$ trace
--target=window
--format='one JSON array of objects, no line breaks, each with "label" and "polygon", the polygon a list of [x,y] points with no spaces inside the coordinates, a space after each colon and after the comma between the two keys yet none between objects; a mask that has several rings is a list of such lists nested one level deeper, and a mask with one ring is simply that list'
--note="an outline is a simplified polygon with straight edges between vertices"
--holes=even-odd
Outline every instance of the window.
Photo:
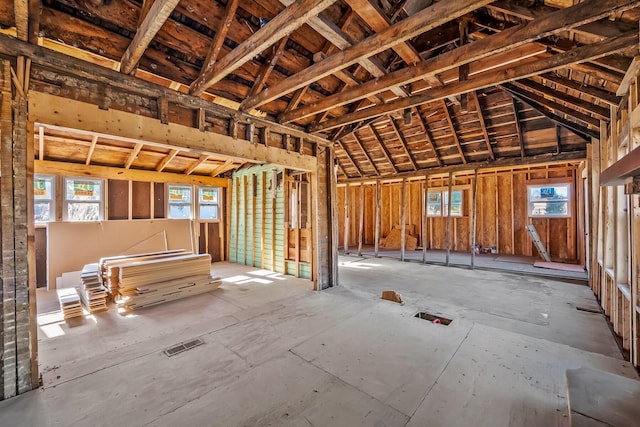
[{"label": "window", "polygon": [[199,187],[199,197],[198,201],[199,205],[199,220],[219,220],[219,188],[211,187]]},{"label": "window", "polygon": [[89,179],[83,178],[65,178],[65,202],[66,206],[65,213],[65,219],[69,221],[98,221],[102,219],[103,213],[102,180]]},{"label": "window", "polygon": [[54,190],[54,177],[40,176],[36,175],[34,178],[34,218],[35,222],[47,222],[55,220],[55,210],[53,190]]},{"label": "window", "polygon": [[192,187],[190,186],[168,185],[168,205],[169,207],[168,218],[175,219],[189,219],[193,216],[191,215],[192,199]]},{"label": "window", "polygon": [[571,216],[570,201],[570,184],[531,185],[528,186],[528,211],[530,217],[567,217]]},{"label": "window", "polygon": [[[427,216],[434,217],[447,216],[448,210],[448,191],[429,191],[427,197]],[[462,216],[462,190],[452,190],[451,209],[451,216]]]}]

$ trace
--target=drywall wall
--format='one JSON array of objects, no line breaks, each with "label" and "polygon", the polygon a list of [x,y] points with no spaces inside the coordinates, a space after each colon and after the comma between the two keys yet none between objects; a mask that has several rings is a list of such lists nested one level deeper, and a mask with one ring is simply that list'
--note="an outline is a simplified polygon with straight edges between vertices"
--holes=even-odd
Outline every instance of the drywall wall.
[{"label": "drywall wall", "polygon": [[158,251],[168,249],[182,249],[194,251],[194,234],[191,220],[163,219],[149,220],[87,222],[52,222],[47,225],[48,288],[55,288],[56,279],[63,273],[80,270],[85,264],[97,262],[101,257]]}]

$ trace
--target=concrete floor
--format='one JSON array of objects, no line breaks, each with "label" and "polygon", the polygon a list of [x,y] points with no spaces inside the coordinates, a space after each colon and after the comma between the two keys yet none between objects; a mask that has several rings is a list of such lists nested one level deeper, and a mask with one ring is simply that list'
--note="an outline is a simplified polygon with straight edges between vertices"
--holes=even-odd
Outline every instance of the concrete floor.
[{"label": "concrete floor", "polygon": [[[575,309],[597,307],[594,297],[586,286],[506,273],[467,270],[373,258],[340,257],[340,287],[318,293],[312,291],[310,282],[228,263],[214,263],[213,272],[227,279],[222,287],[214,292],[124,315],[114,310],[90,316],[76,325],[62,322],[53,296],[39,292],[39,348],[44,388],[0,403],[0,426],[9,426],[468,426],[568,426],[564,370],[584,365],[637,379],[635,368],[623,360],[602,315]],[[164,348],[199,336],[205,344],[170,358],[161,353]],[[413,317],[417,311],[426,311],[453,319],[450,326],[439,325]],[[403,294],[404,305],[378,299],[382,290],[395,290]]]}]

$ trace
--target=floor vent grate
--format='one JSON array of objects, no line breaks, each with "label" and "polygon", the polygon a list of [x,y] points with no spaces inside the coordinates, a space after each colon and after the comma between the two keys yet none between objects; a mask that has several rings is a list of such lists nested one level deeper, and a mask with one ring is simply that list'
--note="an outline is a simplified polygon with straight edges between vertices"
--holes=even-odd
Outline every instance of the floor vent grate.
[{"label": "floor vent grate", "polygon": [[433,323],[447,326],[454,320],[439,316],[433,315],[425,312],[418,312],[414,317],[429,321]]},{"label": "floor vent grate", "polygon": [[169,357],[171,357],[175,355],[191,349],[204,344],[204,342],[200,339],[193,339],[173,346],[164,350],[163,353]]}]

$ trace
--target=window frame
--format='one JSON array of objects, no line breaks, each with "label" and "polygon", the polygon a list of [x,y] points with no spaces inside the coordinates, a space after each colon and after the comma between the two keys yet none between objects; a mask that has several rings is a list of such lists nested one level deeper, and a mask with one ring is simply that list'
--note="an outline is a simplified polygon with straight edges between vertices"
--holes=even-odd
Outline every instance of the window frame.
[{"label": "window frame", "polygon": [[[187,219],[191,220],[194,219],[194,186],[186,184],[167,184],[166,189],[166,219]],[[187,202],[171,202],[171,188],[177,188],[188,189],[190,193],[190,200]],[[171,216],[171,205],[178,206],[189,206],[189,217],[187,218],[182,217],[178,218]]]},{"label": "window frame", "polygon": [[[567,181],[558,182],[540,183],[527,183],[527,214],[528,218],[571,218],[573,215],[572,208],[573,186],[571,182]],[[566,213],[557,215],[553,214],[534,214],[532,204],[538,202],[544,202],[544,198],[542,196],[538,199],[532,201],[531,190],[535,188],[544,188],[547,187],[551,188],[564,187],[567,189],[567,195],[565,199],[557,199],[552,202],[557,203],[562,203],[566,204]]]},{"label": "window frame", "polygon": [[[197,191],[197,217],[199,221],[204,222],[220,222],[221,204],[221,188],[213,186],[198,186]],[[201,211],[202,206],[216,206],[216,218],[202,218]],[[201,190],[213,190],[216,194],[216,202],[203,202],[201,199]]]},{"label": "window frame", "polygon": [[[63,179],[63,195],[62,199],[63,205],[62,213],[64,221],[75,222],[96,222],[103,221],[105,216],[105,197],[106,187],[104,179],[72,176],[65,176]],[[76,200],[68,198],[67,187],[69,181],[91,182],[99,185],[99,198],[96,200]],[[98,219],[91,219],[87,220],[77,219],[69,219],[69,204],[94,204],[98,203]]]},{"label": "window frame", "polygon": [[[36,225],[41,225],[56,221],[56,177],[52,175],[47,175],[35,174],[33,178],[34,184],[34,221]],[[40,180],[49,181],[51,190],[50,194],[48,198],[41,198],[36,194],[35,183]],[[36,219],[36,205],[40,202],[49,202],[49,220],[40,220]]]}]

